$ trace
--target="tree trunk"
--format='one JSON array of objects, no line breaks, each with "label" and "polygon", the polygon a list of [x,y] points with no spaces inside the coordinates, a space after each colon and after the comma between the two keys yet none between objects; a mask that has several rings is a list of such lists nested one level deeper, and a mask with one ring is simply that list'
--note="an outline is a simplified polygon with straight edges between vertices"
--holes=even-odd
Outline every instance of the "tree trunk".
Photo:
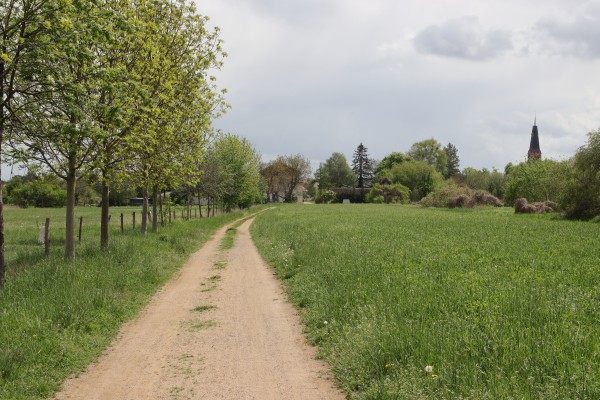
[{"label": "tree trunk", "polygon": [[75,260],[75,206],[76,184],[77,179],[75,174],[74,161],[69,161],[70,166],[66,181],[67,189],[66,219],[66,236],[65,259],[70,260]]},{"label": "tree trunk", "polygon": [[[3,194],[3,185],[0,179],[0,288],[5,286],[6,278],[4,252],[5,248],[4,245],[4,227]],[[1,174],[2,150],[3,150],[2,146],[5,130],[5,110],[4,105],[0,105],[0,176]],[[5,90],[4,82],[0,82],[0,101],[4,102]],[[4,75],[5,64],[0,62],[0,76]]]},{"label": "tree trunk", "polygon": [[[0,180],[0,288],[5,287],[6,277],[5,269],[4,250],[4,222],[3,199],[3,185]],[[1,144],[2,142],[4,126],[0,127],[0,160],[2,153],[2,148]],[[3,124],[3,112],[0,111],[2,114],[0,114],[0,123]],[[1,162],[0,164],[0,175],[1,173]]]},{"label": "tree trunk", "polygon": [[157,188],[154,188],[153,191],[152,196],[153,200],[152,211],[152,232],[158,232],[158,202],[159,192]]},{"label": "tree trunk", "polygon": [[198,199],[199,215],[201,219],[203,217],[202,212],[202,207],[201,194],[202,193],[198,192]]},{"label": "tree trunk", "polygon": [[159,197],[159,210],[161,226],[164,226],[165,224],[163,210],[163,194],[160,194]]},{"label": "tree trunk", "polygon": [[104,249],[108,248],[109,244],[109,197],[110,189],[108,183],[103,179],[102,183],[101,218],[101,248]]},{"label": "tree trunk", "polygon": [[145,185],[144,192],[143,207],[142,214],[141,233],[145,235],[147,234],[148,211],[148,199],[149,191],[148,184]]}]

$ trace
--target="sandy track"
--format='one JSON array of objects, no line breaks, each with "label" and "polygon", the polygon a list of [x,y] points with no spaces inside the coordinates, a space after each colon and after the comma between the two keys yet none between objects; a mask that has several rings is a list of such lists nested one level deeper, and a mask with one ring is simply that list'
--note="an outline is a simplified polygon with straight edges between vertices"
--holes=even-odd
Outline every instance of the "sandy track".
[{"label": "sandy track", "polygon": [[237,399],[277,400],[290,399],[344,399],[343,395],[335,388],[325,363],[314,359],[315,349],[306,344],[298,317],[292,306],[286,302],[280,286],[259,255],[249,235],[250,220],[238,227],[234,248],[225,253],[219,252],[218,245],[226,229],[221,230],[197,252],[193,254],[178,276],[161,289],[139,317],[124,326],[116,339],[106,352],[81,375],[67,381],[56,399]]}]

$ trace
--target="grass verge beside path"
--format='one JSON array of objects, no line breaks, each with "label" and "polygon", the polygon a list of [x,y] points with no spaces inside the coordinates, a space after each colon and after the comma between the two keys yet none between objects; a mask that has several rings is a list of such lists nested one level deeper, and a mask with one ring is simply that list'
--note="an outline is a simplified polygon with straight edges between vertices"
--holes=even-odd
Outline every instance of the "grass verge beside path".
[{"label": "grass verge beside path", "polygon": [[[10,261],[17,269],[12,269],[5,289],[0,290],[0,399],[43,399],[55,393],[66,378],[89,364],[111,342],[122,323],[134,317],[145,305],[149,299],[184,263],[192,252],[198,249],[220,227],[249,213],[235,212],[220,216],[175,223],[162,228],[159,233],[145,236],[131,230],[123,234],[113,232],[109,250],[104,252],[99,249],[99,237],[90,238],[78,247],[76,261],[69,263],[64,261],[62,249],[55,249],[47,260],[39,255],[26,257],[32,250],[23,250],[20,257],[17,253]],[[14,241],[17,246],[21,240],[25,245],[35,244],[35,228],[28,227],[27,239]],[[8,246],[12,237],[19,237],[18,226],[7,228]]]},{"label": "grass verge beside path", "polygon": [[309,206],[284,206],[257,217],[250,231],[261,253],[287,284],[290,298],[300,309],[309,339],[320,347],[320,355],[329,361],[339,382],[351,399],[533,399],[600,398],[600,228],[598,224],[557,220],[550,215],[516,215],[509,209],[461,210],[425,209],[407,206],[363,205],[313,205]]}]

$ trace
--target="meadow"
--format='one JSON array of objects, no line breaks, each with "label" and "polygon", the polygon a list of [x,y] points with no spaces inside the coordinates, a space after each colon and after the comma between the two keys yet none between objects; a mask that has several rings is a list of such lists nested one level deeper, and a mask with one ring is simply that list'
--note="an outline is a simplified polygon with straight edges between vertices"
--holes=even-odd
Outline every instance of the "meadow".
[{"label": "meadow", "polygon": [[252,227],[252,235],[261,253],[285,282],[290,298],[300,310],[309,340],[319,346],[319,355],[331,364],[339,383],[350,399],[531,399],[600,398],[600,224],[565,221],[551,215],[515,215],[511,209],[425,209],[413,206],[371,205],[298,205],[281,207],[258,216]]},{"label": "meadow", "polygon": [[[158,233],[148,233],[145,237],[139,232],[141,208],[112,208],[110,249],[100,251],[100,208],[82,207],[76,210],[77,218],[84,216],[82,240],[77,245],[77,256],[75,262],[64,261],[64,209],[5,208],[6,259],[8,270],[6,287],[0,290],[0,399],[44,399],[56,392],[65,378],[87,366],[112,340],[123,323],[135,316],[162,285],[181,268],[190,253],[196,250],[221,226],[248,213],[236,212],[215,217],[182,221],[180,211],[176,221],[161,228]],[[45,257],[43,247],[37,243],[40,223],[51,217],[50,233],[51,249],[49,257]],[[120,232],[120,212],[126,217],[124,233]],[[135,210],[138,219],[135,231],[132,225],[132,214]]]}]

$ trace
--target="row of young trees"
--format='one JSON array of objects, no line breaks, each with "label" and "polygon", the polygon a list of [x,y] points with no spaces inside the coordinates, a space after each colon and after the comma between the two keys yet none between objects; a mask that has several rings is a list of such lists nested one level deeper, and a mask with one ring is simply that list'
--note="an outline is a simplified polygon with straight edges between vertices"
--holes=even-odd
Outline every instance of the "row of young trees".
[{"label": "row of young trees", "polygon": [[[218,29],[210,30],[206,27],[207,18],[198,14],[193,3],[186,0],[92,0],[84,1],[50,0],[6,0],[0,4],[0,144],[0,161],[35,163],[41,164],[65,182],[67,192],[66,259],[75,258],[74,211],[77,182],[93,173],[102,182],[102,247],[108,247],[108,200],[111,187],[128,181],[143,188],[145,198],[156,196],[162,189],[180,184],[199,186],[209,142],[214,135],[210,122],[225,110],[224,92],[217,89],[209,70],[221,67],[224,55]],[[2,202],[0,205],[0,285],[4,282],[4,240]],[[144,201],[142,229],[146,231],[148,202]]]}]

